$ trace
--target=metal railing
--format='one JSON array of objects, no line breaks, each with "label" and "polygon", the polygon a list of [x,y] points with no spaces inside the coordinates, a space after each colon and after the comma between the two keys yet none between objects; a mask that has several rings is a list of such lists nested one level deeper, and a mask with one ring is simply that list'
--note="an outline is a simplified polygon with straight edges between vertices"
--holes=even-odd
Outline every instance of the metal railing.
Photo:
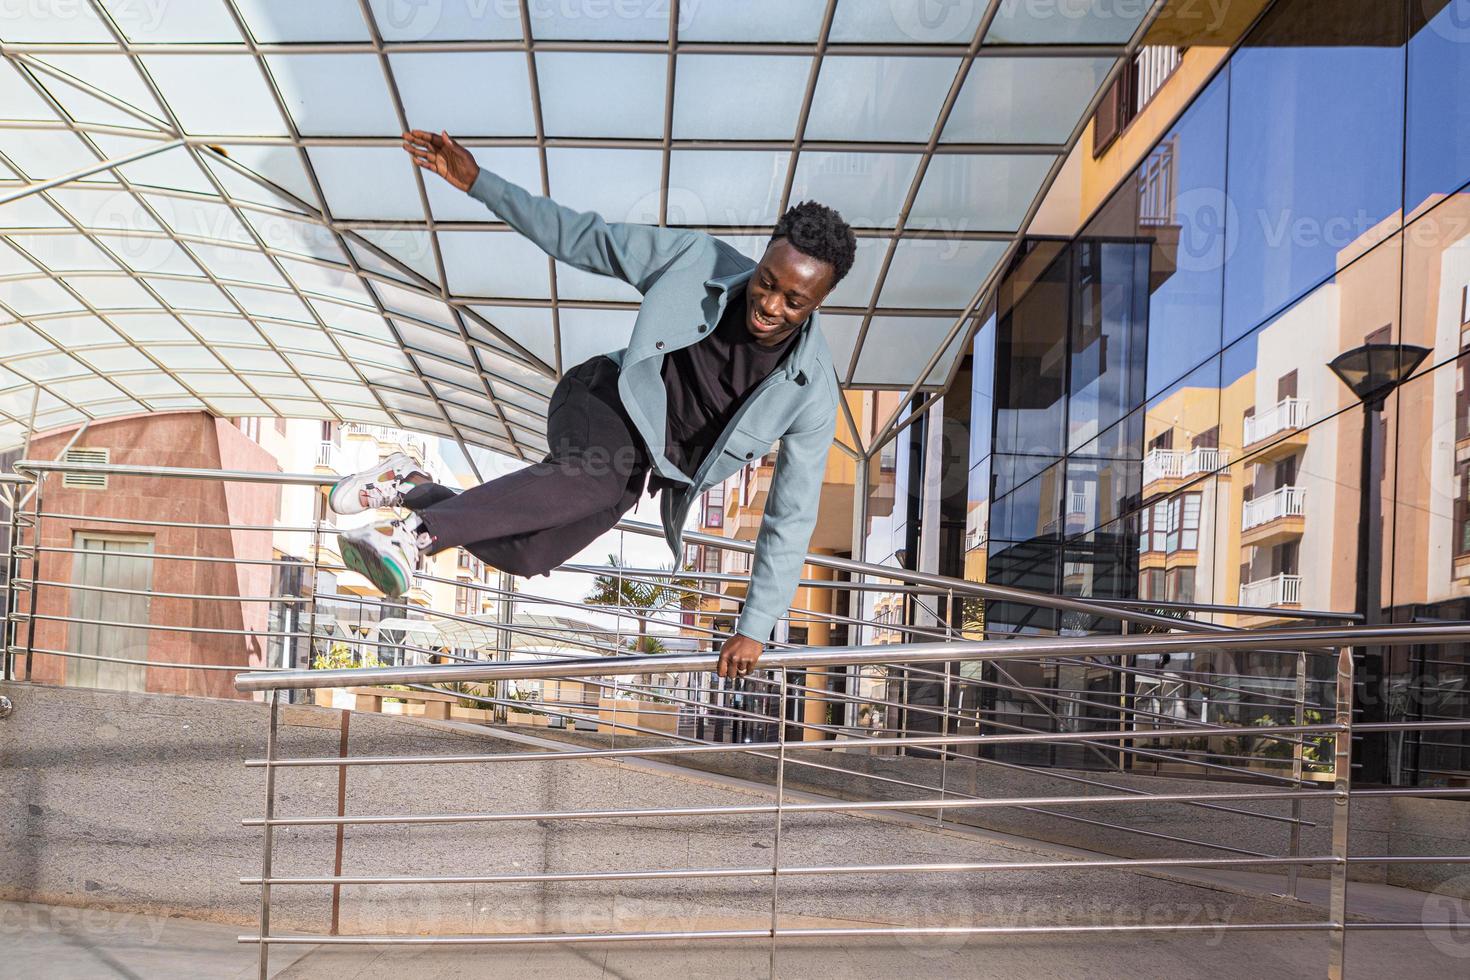
[{"label": "metal railing", "polygon": [[1293,486],[1283,486],[1265,495],[1246,501],[1242,506],[1242,530],[1247,530],[1289,517],[1301,517],[1304,513],[1305,488]]},{"label": "metal railing", "polygon": [[1145,455],[1143,467],[1143,483],[1147,484],[1163,479],[1183,479],[1200,474],[1214,472],[1226,464],[1230,458],[1228,452],[1214,447],[1195,447],[1189,450],[1152,449]]},{"label": "metal railing", "polygon": [[[727,683],[711,675],[713,652],[743,599],[720,590],[745,575],[586,565],[564,565],[565,572],[662,583],[708,603],[691,622],[678,604],[662,609],[602,607],[424,573],[419,581],[471,588],[503,609],[496,621],[423,608],[420,626],[395,628],[403,608],[368,596],[318,594],[318,582],[342,568],[322,560],[320,543],[338,530],[324,522],[319,489],[333,481],[325,476],[22,461],[6,485],[30,497],[12,496],[2,675],[30,679],[41,665],[87,661],[224,678],[245,662],[157,662],[149,656],[147,636],[183,633],[215,643],[248,639],[277,652],[271,668],[238,675],[236,690],[269,700],[273,730],[283,692],[389,685],[405,688],[403,713],[417,696],[441,697],[446,688],[499,724],[530,717],[573,738],[610,737],[613,745],[465,758],[279,759],[272,738],[267,756],[266,839],[262,891],[261,949],[320,938],[276,935],[269,928],[269,888],[325,880],[272,877],[272,828],[322,823],[321,818],[275,816],[274,768],[301,765],[398,765],[655,757],[708,766],[751,757],[771,767],[776,800],[750,808],[648,808],[538,815],[549,820],[638,819],[738,813],[911,811],[944,822],[981,823],[1002,810],[1207,853],[1198,859],[1140,858],[1112,862],[1033,862],[1013,867],[1233,867],[1286,870],[1290,895],[1302,870],[1346,876],[1347,857],[1303,855],[1301,833],[1317,825],[1302,809],[1319,800],[1346,807],[1349,772],[1332,756],[1334,742],[1356,734],[1456,733],[1470,726],[1454,719],[1385,727],[1340,720],[1353,663],[1342,647],[1466,642],[1470,626],[1331,627],[1243,631],[1204,617],[1353,620],[1349,614],[1058,596],[815,554],[807,563],[841,577],[803,579],[809,589],[848,594],[850,612],[789,610],[785,625],[850,637],[878,626],[903,642],[877,647],[770,645],[758,675]],[[227,532],[235,550],[220,553],[154,551],[120,561],[183,562],[245,570],[295,585],[249,594],[151,591],[152,600],[271,610],[238,628],[168,624],[78,611],[75,596],[135,596],[139,590],[75,580],[61,571],[86,551],[40,534],[46,522],[108,528]],[[46,475],[71,470],[122,476],[275,484],[312,497],[301,523],[217,524],[111,516],[46,508]],[[964,623],[966,603],[979,601],[1057,610],[1071,632],[1121,628],[1119,637],[1017,635]],[[1191,833],[1161,831],[1149,806],[1194,808],[1287,831],[1281,843],[1216,839],[1207,822]],[[956,778],[971,769],[1001,778],[1040,772],[1093,795],[980,797],[955,792]],[[782,877],[857,874],[859,867],[787,865],[777,857],[764,868],[618,873],[632,879],[769,875],[774,890]],[[1117,780],[1132,771],[1226,780],[1251,791],[1164,793]],[[436,942],[492,943],[677,938],[639,933],[429,938]],[[513,612],[522,603],[611,617],[613,627],[519,620]],[[681,622],[685,648],[654,656],[628,656],[629,640]],[[922,934],[923,928],[817,933],[782,925],[773,911],[768,927],[718,935],[775,939],[808,934]],[[74,646],[79,628],[137,637],[127,654]],[[787,803],[783,787],[830,788],[836,778],[848,798],[812,805]],[[301,670],[339,649],[358,661],[371,655],[393,667]],[[687,540],[749,559],[753,543],[691,532]],[[348,819],[340,814],[325,821],[339,826],[434,821],[400,815]],[[531,819],[531,814],[439,814],[450,824]],[[878,624],[864,596],[913,615]],[[264,553],[240,553],[239,541],[254,533],[278,544]],[[1334,911],[1327,922],[1299,926],[1341,934],[1353,925]],[[1102,819],[1085,807],[1114,801],[1127,816]],[[1333,676],[1311,675],[1324,652],[1336,651]],[[661,528],[623,521],[623,532],[662,536]],[[283,534],[304,542],[297,557],[279,547]],[[926,865],[884,865],[891,873],[925,873]],[[546,876],[487,876],[475,880],[546,880]],[[656,739],[658,744],[617,745],[619,738]],[[975,925],[960,934],[1008,931]]]},{"label": "metal railing", "polygon": [[1306,423],[1308,415],[1308,402],[1303,399],[1288,397],[1269,407],[1263,412],[1244,418],[1243,445],[1250,446],[1279,433],[1300,428]]},{"label": "metal railing", "polygon": [[1258,607],[1270,607],[1299,604],[1301,599],[1302,575],[1281,573],[1267,578],[1242,584],[1240,588],[1241,606]]}]

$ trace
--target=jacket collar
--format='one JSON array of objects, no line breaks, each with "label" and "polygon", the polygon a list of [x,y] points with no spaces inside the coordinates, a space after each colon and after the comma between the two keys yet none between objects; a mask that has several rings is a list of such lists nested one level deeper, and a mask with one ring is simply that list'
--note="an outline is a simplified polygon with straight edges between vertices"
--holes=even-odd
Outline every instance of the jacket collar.
[{"label": "jacket collar", "polygon": [[[799,329],[799,335],[794,348],[785,362],[785,374],[793,379],[809,379],[813,376],[818,346],[816,342],[819,311],[814,311]],[[725,295],[731,290],[747,283],[753,276],[755,265],[726,276],[709,278],[705,282],[706,289],[719,293],[715,323],[723,313],[726,300]]]}]

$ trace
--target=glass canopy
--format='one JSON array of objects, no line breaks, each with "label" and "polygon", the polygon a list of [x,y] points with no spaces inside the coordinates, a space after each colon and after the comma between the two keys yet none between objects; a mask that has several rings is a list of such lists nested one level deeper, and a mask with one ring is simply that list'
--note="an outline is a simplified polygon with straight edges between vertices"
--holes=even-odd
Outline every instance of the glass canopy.
[{"label": "glass canopy", "polygon": [[701,228],[758,257],[777,217],[790,203],[812,197],[841,209],[861,236],[857,264],[830,301],[825,327],[845,386],[940,388],[960,351],[976,304],[1080,131],[1084,113],[1138,31],[1148,5],[1072,0],[1018,12],[1003,0],[935,4],[926,0],[754,0],[738,3],[655,0],[431,0],[203,0],[161,5],[118,0],[27,0],[0,17],[0,449],[19,443],[27,432],[131,413],[201,408],[223,416],[305,417],[400,426],[530,459],[545,452],[545,402],[562,370],[627,341],[639,295],[628,286],[553,262],[473,200],[410,166],[398,143],[404,127],[446,130],[469,146],[481,164],[532,190],[609,218]]}]

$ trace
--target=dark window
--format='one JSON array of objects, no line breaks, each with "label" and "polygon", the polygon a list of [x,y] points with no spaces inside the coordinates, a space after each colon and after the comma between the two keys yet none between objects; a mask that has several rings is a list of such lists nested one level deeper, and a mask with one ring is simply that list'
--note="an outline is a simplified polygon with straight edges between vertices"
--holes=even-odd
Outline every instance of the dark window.
[{"label": "dark window", "polygon": [[1219,428],[1218,424],[1200,433],[1192,439],[1192,448],[1219,448]]},{"label": "dark window", "polygon": [[1298,386],[1298,371],[1294,369],[1277,379],[1277,398],[1278,402],[1297,396]]}]

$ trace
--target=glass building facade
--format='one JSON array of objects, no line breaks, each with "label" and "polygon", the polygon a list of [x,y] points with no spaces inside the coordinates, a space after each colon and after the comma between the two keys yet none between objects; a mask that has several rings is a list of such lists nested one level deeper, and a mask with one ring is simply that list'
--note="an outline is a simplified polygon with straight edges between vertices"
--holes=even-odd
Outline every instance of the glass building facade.
[{"label": "glass building facade", "polygon": [[[1311,625],[1358,612],[1357,540],[1362,521],[1381,544],[1381,616],[1399,622],[1470,618],[1470,110],[1470,22],[1462,4],[1373,0],[1290,0],[1269,8],[1124,180],[1071,240],[1029,240],[1017,254],[975,336],[971,365],[971,431],[964,568],[972,579],[1081,596],[1253,609],[1187,613],[1228,626]],[[1277,714],[1259,704],[1292,694],[1296,658],[1256,654],[1251,662],[1217,654],[1137,658],[1139,664],[1027,664],[1025,684],[1054,690],[1047,703],[1013,700],[1004,689],[988,693],[991,718],[1031,728],[1112,726],[1116,715],[1092,719],[1089,705],[1154,686],[1193,693],[1188,700],[1152,702],[1152,711],[1195,720],[1251,722]],[[1465,718],[1467,658],[1460,648],[1418,647],[1385,651],[1382,678],[1358,692],[1365,717],[1392,719]],[[1416,344],[1432,352],[1370,421],[1374,471],[1362,473],[1363,407],[1327,365],[1364,342]],[[1470,779],[1470,745],[1459,732],[1379,745],[1372,780],[1406,784],[1457,784]],[[992,631],[1090,631],[1110,627],[1041,610],[989,603],[984,625]],[[1072,748],[1049,761],[1097,765],[1100,754]],[[1366,478],[1381,503],[1365,513],[1359,495]]]}]

